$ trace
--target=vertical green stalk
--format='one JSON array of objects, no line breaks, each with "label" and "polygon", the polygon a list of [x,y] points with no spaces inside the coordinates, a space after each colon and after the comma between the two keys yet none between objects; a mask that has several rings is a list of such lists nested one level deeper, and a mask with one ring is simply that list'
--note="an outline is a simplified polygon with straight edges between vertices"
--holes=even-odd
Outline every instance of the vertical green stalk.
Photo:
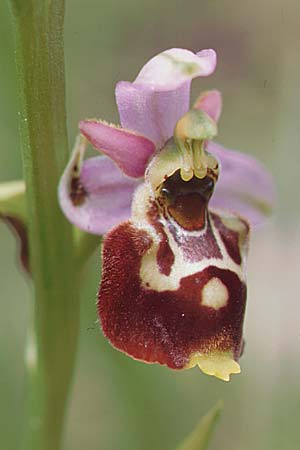
[{"label": "vertical green stalk", "polygon": [[57,201],[57,184],[68,157],[68,149],[66,127],[63,36],[64,14],[64,0],[9,0],[13,14],[16,43],[16,61],[21,102],[20,125],[29,222],[30,260],[33,276],[35,296],[34,309],[34,330],[28,347],[28,392],[25,430],[22,441],[22,450],[56,450],[60,448],[66,401],[73,370],[78,330],[79,303],[77,270],[74,266],[75,253],[71,227],[61,214]]}]

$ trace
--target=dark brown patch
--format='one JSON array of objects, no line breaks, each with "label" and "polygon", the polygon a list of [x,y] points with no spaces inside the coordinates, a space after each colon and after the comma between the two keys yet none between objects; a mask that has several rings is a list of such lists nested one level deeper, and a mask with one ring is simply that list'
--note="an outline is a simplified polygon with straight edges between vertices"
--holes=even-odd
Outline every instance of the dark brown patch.
[{"label": "dark brown patch", "polygon": [[83,186],[81,182],[79,177],[74,177],[71,179],[70,190],[70,198],[74,206],[79,206],[83,204],[87,195],[87,192]]},{"label": "dark brown patch", "polygon": [[[246,300],[246,287],[233,272],[211,266],[200,272],[182,279],[178,290],[160,292],[143,288],[139,275],[142,258],[153,242],[147,232],[135,229],[130,221],[122,224],[108,234],[104,242],[103,257],[103,276],[98,297],[98,310],[103,331],[113,346],[135,358],[148,362],[154,362],[166,365],[171,368],[178,369],[185,367],[192,353],[199,351],[205,353],[213,351],[233,351],[235,358],[240,356],[243,320]],[[228,304],[219,310],[199,305],[202,287],[213,277],[218,277],[227,287],[229,294]]]},{"label": "dark brown patch", "polygon": [[167,208],[168,212],[173,219],[182,227],[186,230],[191,231],[204,229],[205,221],[206,206],[203,202],[203,198],[198,194],[196,193],[192,193],[188,195],[178,195],[174,203]]},{"label": "dark brown patch", "polygon": [[183,181],[180,175],[180,171],[176,171],[172,176],[165,180],[160,189],[158,197],[158,201],[165,213],[167,211],[170,216],[184,229],[190,231],[202,230],[205,225],[205,218],[208,202],[212,194],[214,187],[214,182],[212,178],[208,176],[202,179],[199,179],[195,177],[188,181]]}]

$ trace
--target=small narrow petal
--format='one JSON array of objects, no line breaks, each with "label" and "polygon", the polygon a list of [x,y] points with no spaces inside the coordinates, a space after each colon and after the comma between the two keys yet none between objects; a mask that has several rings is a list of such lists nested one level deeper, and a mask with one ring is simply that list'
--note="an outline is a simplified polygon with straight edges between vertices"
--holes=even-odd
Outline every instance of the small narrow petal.
[{"label": "small narrow petal", "polygon": [[203,50],[195,54],[190,51],[182,49],[170,49],[152,58],[142,69],[133,83],[125,82],[118,83],[116,89],[116,99],[119,111],[121,123],[124,128],[131,129],[148,137],[156,143],[157,147],[161,147],[172,135],[175,125],[179,118],[187,112],[189,108],[190,87],[192,79],[201,76],[208,76],[214,71],[216,64],[216,53],[212,50]]},{"label": "small narrow petal", "polygon": [[152,141],[145,137],[137,134],[131,131],[125,130],[101,121],[90,120],[80,122],[79,127],[81,132],[93,145],[97,149],[101,151],[114,160],[121,170],[128,176],[138,178],[143,176],[148,160],[155,150],[155,145]]},{"label": "small narrow petal", "polygon": [[202,92],[194,104],[193,109],[200,109],[204,111],[217,123],[219,119],[222,111],[222,98],[221,93],[217,90],[213,90],[209,91]]},{"label": "small narrow petal", "polygon": [[221,170],[220,177],[217,183],[215,191],[210,203],[210,207],[237,213],[248,220],[252,226],[260,225],[272,211],[275,203],[275,189],[272,177],[268,171],[253,157],[235,151],[229,150],[214,142],[208,142],[206,149],[218,158],[221,164]]},{"label": "small narrow petal", "polygon": [[83,155],[79,153],[82,149],[76,146],[69,163],[61,179],[59,187],[59,199],[61,207],[67,217],[73,224],[87,232],[100,235],[106,233],[109,229],[130,216],[131,210],[131,202],[134,190],[138,184],[137,180],[129,178],[123,175],[114,162],[104,156],[100,156],[88,159],[81,165],[80,161]]}]

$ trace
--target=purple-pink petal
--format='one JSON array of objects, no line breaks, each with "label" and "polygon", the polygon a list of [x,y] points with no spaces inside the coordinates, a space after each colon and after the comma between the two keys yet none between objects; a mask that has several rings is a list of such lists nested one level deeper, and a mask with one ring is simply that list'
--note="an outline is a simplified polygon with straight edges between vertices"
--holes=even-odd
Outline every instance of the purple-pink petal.
[{"label": "purple-pink petal", "polygon": [[221,93],[217,90],[213,90],[209,91],[206,91],[201,94],[200,95],[194,104],[193,108],[202,110],[208,114],[215,122],[218,122],[222,109],[222,98]]},{"label": "purple-pink petal", "polygon": [[172,135],[176,123],[189,109],[190,86],[193,78],[210,75],[214,71],[216,64],[216,54],[213,49],[203,50],[195,54],[188,50],[180,49],[170,49],[152,58],[142,69],[133,83],[125,82],[119,82],[116,87],[116,98],[122,126],[127,129],[131,129],[148,137],[155,142],[159,149]]},{"label": "purple-pink petal", "polygon": [[116,98],[122,126],[125,128],[131,129],[146,136],[154,142],[159,148],[172,136],[176,122],[188,111],[189,107],[190,82],[188,81],[182,84],[178,89],[169,91],[156,91],[149,87],[122,81],[116,85]]},{"label": "purple-pink petal", "polygon": [[84,161],[80,172],[80,176],[76,186],[79,193],[79,201],[76,201],[75,194],[72,190],[72,178],[74,157],[69,163],[64,173],[59,186],[59,198],[62,209],[70,222],[87,232],[100,235],[104,234],[111,228],[130,217],[131,213],[131,204],[133,193],[139,182],[138,180],[124,176],[113,161],[104,156],[97,156]]},{"label": "purple-pink petal", "polygon": [[131,177],[138,178],[143,176],[148,160],[155,150],[155,144],[146,137],[124,129],[100,121],[92,120],[87,120],[79,122],[79,127],[81,132],[93,145],[97,149],[104,153],[116,162],[120,169],[127,175]]},{"label": "purple-pink petal", "polygon": [[272,177],[268,171],[254,158],[236,151],[226,149],[220,145],[214,142],[208,142],[206,148],[211,153],[221,162],[221,170],[219,179],[216,186],[216,189],[210,202],[210,206],[214,208],[237,213],[248,220],[251,225],[255,226],[261,224],[273,209],[276,197],[274,183]]}]

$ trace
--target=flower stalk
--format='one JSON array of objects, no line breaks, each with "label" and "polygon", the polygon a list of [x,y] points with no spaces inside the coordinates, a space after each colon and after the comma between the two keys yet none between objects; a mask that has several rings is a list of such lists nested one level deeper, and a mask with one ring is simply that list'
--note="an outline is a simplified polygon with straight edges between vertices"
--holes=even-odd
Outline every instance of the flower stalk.
[{"label": "flower stalk", "polygon": [[21,107],[20,112],[20,126],[28,218],[30,255],[35,297],[33,319],[33,330],[30,335],[26,358],[28,369],[27,410],[21,446],[22,450],[56,450],[60,449],[66,402],[73,371],[78,331],[79,303],[77,267],[74,263],[75,250],[71,226],[63,216],[57,202],[57,184],[68,157],[68,148],[66,126],[63,36],[64,16],[64,0],[9,0],[13,17],[16,45],[16,60]]}]

